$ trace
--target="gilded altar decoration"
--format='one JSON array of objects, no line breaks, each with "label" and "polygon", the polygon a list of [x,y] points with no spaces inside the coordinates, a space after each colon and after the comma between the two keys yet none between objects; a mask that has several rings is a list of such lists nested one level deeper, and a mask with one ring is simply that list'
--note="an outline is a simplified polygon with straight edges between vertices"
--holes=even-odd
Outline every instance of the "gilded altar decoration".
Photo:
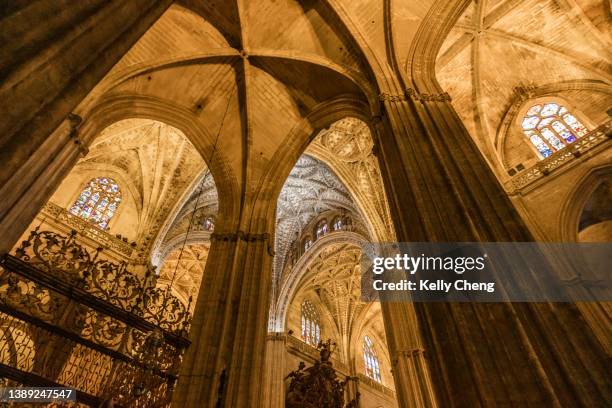
[{"label": "gilded altar decoration", "polygon": [[287,392],[285,403],[287,408],[350,408],[358,406],[359,398],[359,393],[356,398],[345,404],[345,388],[348,382],[352,378],[348,377],[342,382],[338,377],[331,361],[331,356],[337,345],[330,340],[325,342],[320,341],[317,347],[319,351],[319,357],[312,367],[306,368],[305,362],[301,362],[297,370],[291,372],[287,377],[290,381]]}]

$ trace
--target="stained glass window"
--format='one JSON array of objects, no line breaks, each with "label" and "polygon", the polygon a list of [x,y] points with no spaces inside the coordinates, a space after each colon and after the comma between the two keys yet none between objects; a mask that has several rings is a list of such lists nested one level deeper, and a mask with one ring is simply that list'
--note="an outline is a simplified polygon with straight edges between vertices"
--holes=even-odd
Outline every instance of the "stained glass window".
[{"label": "stained glass window", "polygon": [[315,346],[319,344],[321,336],[320,333],[320,325],[319,316],[313,304],[308,300],[304,300],[301,306],[301,317],[302,335],[302,339],[308,344]]},{"label": "stained glass window", "polygon": [[312,241],[311,239],[307,239],[304,243],[304,249],[305,251],[309,249],[312,245]]},{"label": "stained glass window", "polygon": [[91,180],[85,187],[69,211],[69,212],[90,222],[102,229],[106,229],[110,220],[116,212],[121,200],[121,193],[118,184],[111,178],[100,177]]},{"label": "stained glass window", "polygon": [[203,225],[205,230],[209,231],[213,231],[215,226],[215,223],[213,218],[212,217],[208,217],[204,220]]},{"label": "stained glass window", "polygon": [[326,220],[322,220],[318,225],[317,229],[316,234],[317,239],[326,234],[329,230],[329,228]]},{"label": "stained glass window", "polygon": [[341,217],[337,217],[339,218],[336,218],[333,224],[333,229],[337,231],[337,230],[341,230],[343,228],[343,224],[344,225]]},{"label": "stained glass window", "polygon": [[374,348],[374,344],[370,337],[366,335],[364,338],[363,346],[364,350],[365,374],[370,378],[380,383],[381,383],[381,378],[379,361],[375,352]]},{"label": "stained glass window", "polygon": [[563,106],[556,103],[535,104],[527,110],[526,115],[521,123],[524,133],[540,154],[542,158],[548,157],[557,151],[562,149],[579,138],[588,133],[588,129],[573,115]]}]

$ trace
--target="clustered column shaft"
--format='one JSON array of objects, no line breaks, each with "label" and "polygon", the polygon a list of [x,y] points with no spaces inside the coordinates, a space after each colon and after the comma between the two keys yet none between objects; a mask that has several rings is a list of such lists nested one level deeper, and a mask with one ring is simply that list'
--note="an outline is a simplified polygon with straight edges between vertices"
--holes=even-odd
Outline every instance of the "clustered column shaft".
[{"label": "clustered column shaft", "polygon": [[[610,390],[606,380],[605,353],[572,304],[533,304],[505,303],[487,304],[432,303],[415,305],[419,330],[424,340],[425,356],[429,362],[438,402],[445,407],[465,404],[494,406],[505,401],[527,404],[594,406],[610,397]],[[399,241],[467,242],[472,241],[506,242],[513,241],[531,241],[532,237],[452,107],[447,95],[420,95],[410,90],[396,95],[381,95],[385,113],[377,126],[379,157]],[[385,324],[389,339],[398,338],[394,333],[404,325],[398,315],[387,313]],[[397,389],[411,389],[409,370],[394,370]],[[413,355],[392,342],[391,351],[409,367]],[[533,278],[527,264],[519,258],[515,261],[525,272],[521,278],[527,281]],[[411,407],[410,397],[399,393],[400,403]],[[553,271],[538,271],[545,276]]]}]

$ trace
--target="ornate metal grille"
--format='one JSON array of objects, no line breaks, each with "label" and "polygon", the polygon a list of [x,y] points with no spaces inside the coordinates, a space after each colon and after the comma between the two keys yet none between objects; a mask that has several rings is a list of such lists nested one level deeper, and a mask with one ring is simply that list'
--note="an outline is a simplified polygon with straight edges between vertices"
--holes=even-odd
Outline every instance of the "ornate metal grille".
[{"label": "ornate metal grille", "polygon": [[76,232],[66,236],[54,232],[34,230],[13,255],[5,255],[0,262],[0,375],[8,385],[20,384],[32,386],[68,386],[76,389],[79,405],[97,406],[112,397],[117,407],[169,407],[172,391],[184,350],[189,346],[187,334],[191,317],[187,307],[172,295],[169,288],[160,288],[153,285],[150,272],[141,278],[129,272],[125,263],[113,263],[100,257],[101,249],[91,253],[76,242]]}]

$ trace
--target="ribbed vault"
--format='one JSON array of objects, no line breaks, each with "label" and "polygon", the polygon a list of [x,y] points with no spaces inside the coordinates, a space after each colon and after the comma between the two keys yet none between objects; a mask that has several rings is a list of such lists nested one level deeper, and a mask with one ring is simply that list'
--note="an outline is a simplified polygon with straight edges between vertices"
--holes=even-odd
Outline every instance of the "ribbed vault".
[{"label": "ribbed vault", "polygon": [[360,301],[361,293],[361,274],[360,269],[361,249],[350,244],[337,244],[327,246],[309,266],[305,275],[302,290],[313,289],[333,318],[336,328],[342,337],[348,337],[352,329],[352,325],[356,323],[355,319],[366,304]]},{"label": "ribbed vault", "polygon": [[374,144],[370,130],[367,124],[361,120],[353,117],[348,117],[334,123],[328,128],[321,131],[309,146],[306,152],[330,166],[349,190],[357,206],[362,213],[368,231],[372,240],[385,241],[394,241],[394,233],[390,213],[378,161],[374,153]]},{"label": "ribbed vault", "polygon": [[196,244],[186,245],[183,249],[179,248],[173,250],[165,259],[163,265],[160,269],[157,284],[160,286],[171,285],[173,291],[185,305],[189,304],[192,312],[194,308],[199,292],[210,247],[210,243],[198,243]]},{"label": "ribbed vault", "polygon": [[605,113],[612,101],[612,43],[608,34],[608,24],[601,23],[609,18],[600,2],[592,0],[483,0],[471,3],[457,22],[442,46],[436,62],[436,75],[442,87],[451,95],[454,106],[468,129],[492,164],[500,166],[505,151],[513,146],[506,146],[505,136],[500,130],[504,115],[515,102],[526,95],[542,96],[548,88],[556,88],[552,94],[570,101],[594,122],[601,123],[606,117]]},{"label": "ribbed vault", "polygon": [[[221,2],[181,1],[171,7],[132,48],[94,90],[81,106],[83,116],[105,104],[123,97],[138,98],[152,104],[169,105],[188,111],[196,126],[203,129],[206,136],[192,141],[207,162],[211,159],[214,144],[215,160],[223,164],[208,163],[216,181],[225,185],[233,184],[234,197],[226,197],[220,190],[220,200],[243,200],[247,203],[261,196],[260,188],[270,189],[271,172],[285,172],[278,182],[288,175],[292,160],[296,160],[312,132],[322,125],[312,116],[334,101],[367,101],[366,95],[372,93],[368,71],[359,52],[331,10],[321,2],[261,2],[233,1]],[[124,108],[138,110],[133,103]]]},{"label": "ribbed vault", "polygon": [[329,210],[342,209],[351,214],[356,223],[361,222],[359,213],[350,194],[344,185],[327,165],[307,155],[302,155],[296,164],[284,184],[279,197],[277,206],[275,254],[274,272],[277,276],[281,272],[290,246],[302,232],[306,225],[318,215]]},{"label": "ribbed vault", "polygon": [[119,224],[112,224],[108,231],[113,234],[119,233],[137,244],[140,256],[146,258],[164,222],[171,214],[176,203],[189,187],[195,176],[203,171],[204,163],[196,149],[179,130],[164,123],[145,119],[127,119],[115,123],[103,130],[90,146],[88,152],[78,163],[56,192],[51,200],[62,207],[69,208],[82,187],[90,178],[102,176],[116,178],[120,188],[124,193],[124,201],[118,208]]}]

